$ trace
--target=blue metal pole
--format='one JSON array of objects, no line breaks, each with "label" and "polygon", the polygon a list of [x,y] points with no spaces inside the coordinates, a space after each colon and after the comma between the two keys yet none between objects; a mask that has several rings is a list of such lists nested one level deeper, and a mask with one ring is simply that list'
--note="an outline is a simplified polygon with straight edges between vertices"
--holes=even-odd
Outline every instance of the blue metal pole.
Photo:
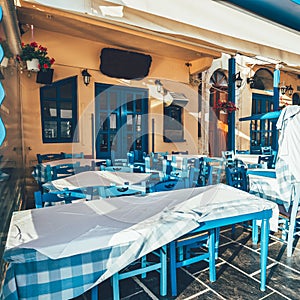
[{"label": "blue metal pole", "polygon": [[[235,63],[236,61],[234,57],[229,58],[228,71],[228,101],[235,103],[235,83],[234,79],[235,73]],[[232,113],[228,113],[228,135],[227,150],[235,150],[235,112],[233,111]]]},{"label": "blue metal pole", "polygon": [[[279,86],[280,82],[280,69],[276,67],[275,71],[274,69],[273,84],[273,110],[276,111],[279,109],[279,100],[280,94],[279,90],[280,90]],[[277,151],[278,149],[278,133],[276,127],[276,122],[272,122],[272,149]]]}]

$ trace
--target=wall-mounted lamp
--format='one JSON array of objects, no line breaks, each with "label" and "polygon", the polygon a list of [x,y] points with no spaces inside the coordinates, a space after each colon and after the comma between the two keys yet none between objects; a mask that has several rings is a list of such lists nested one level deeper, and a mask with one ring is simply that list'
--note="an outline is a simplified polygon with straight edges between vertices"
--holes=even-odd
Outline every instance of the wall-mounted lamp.
[{"label": "wall-mounted lamp", "polygon": [[90,82],[91,75],[88,73],[87,69],[84,69],[82,72],[83,80],[85,85],[87,86]]},{"label": "wall-mounted lamp", "polygon": [[156,79],[158,80],[155,80],[155,82],[156,88],[158,93],[163,93],[163,86],[160,80]]},{"label": "wall-mounted lamp", "polygon": [[254,77],[249,77],[251,78],[247,78],[247,83],[251,85],[253,84],[255,80]]},{"label": "wall-mounted lamp", "polygon": [[281,87],[280,85],[280,90],[282,95],[285,95],[283,94],[288,93],[289,96],[292,96],[294,88],[293,90],[293,88],[290,84],[289,86],[282,85]]},{"label": "wall-mounted lamp", "polygon": [[233,76],[233,82],[237,82],[236,83],[237,88],[240,88],[242,84],[243,79],[241,77],[240,72],[239,72]]}]

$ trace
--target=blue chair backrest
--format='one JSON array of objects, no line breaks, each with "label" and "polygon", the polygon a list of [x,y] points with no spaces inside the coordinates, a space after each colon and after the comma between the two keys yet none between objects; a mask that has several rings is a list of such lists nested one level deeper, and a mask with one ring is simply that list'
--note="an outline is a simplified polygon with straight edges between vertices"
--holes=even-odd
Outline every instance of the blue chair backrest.
[{"label": "blue chair backrest", "polygon": [[247,171],[245,167],[243,166],[239,167],[227,167],[225,168],[226,176],[226,183],[231,186],[244,191],[248,191]]},{"label": "blue chair backrest", "polygon": [[275,166],[274,157],[273,153],[272,155],[263,155],[258,157],[258,164],[266,163],[267,164],[267,168],[274,168]]},{"label": "blue chair backrest", "polygon": [[64,154],[60,153],[50,153],[48,154],[37,154],[37,157],[38,163],[42,163],[50,161],[64,159]]},{"label": "blue chair backrest", "polygon": [[73,202],[71,201],[79,198],[69,197],[63,197],[56,194],[48,193],[42,193],[41,191],[38,191],[34,192],[35,207],[37,208],[41,208],[44,207],[45,203],[49,203],[49,206],[51,206],[51,203],[60,202],[64,201],[67,205],[68,204]]},{"label": "blue chair backrest", "polygon": [[64,158],[84,158],[84,154],[83,152],[77,153],[70,153],[60,152],[63,154]]},{"label": "blue chair backrest", "polygon": [[199,158],[199,173],[198,182],[197,186],[202,186],[211,185],[212,183],[212,168],[207,160],[202,157],[203,158]]},{"label": "blue chair backrest", "polygon": [[70,176],[75,174],[75,169],[80,167],[80,163],[78,162],[74,164],[63,164],[55,166],[52,167],[52,180],[53,180]]},{"label": "blue chair backrest", "polygon": [[153,187],[151,190],[154,192],[165,191],[169,191],[178,189],[182,189],[186,187],[185,186],[184,181],[174,179],[176,180],[169,180],[160,182],[153,186]]},{"label": "blue chair backrest", "polygon": [[272,150],[271,146],[263,146],[265,147],[261,147],[261,154],[264,155],[272,155]]}]

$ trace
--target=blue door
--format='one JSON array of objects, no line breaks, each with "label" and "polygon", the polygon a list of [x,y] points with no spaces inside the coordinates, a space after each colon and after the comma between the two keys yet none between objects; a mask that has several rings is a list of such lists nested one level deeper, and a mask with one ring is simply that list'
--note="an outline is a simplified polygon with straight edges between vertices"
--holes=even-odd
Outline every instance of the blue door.
[{"label": "blue door", "polygon": [[[251,138],[250,147],[250,152],[258,154],[261,152],[261,147],[272,146],[272,122],[269,120],[252,120],[250,124],[250,140]],[[273,105],[274,101],[272,96],[257,94],[254,93],[252,96],[252,115],[265,113],[268,112],[273,111]]]},{"label": "blue door", "polygon": [[110,158],[113,150],[116,158],[127,158],[127,151],[138,150],[148,152],[148,89],[127,87],[103,84],[95,84],[95,91],[96,98],[95,105],[95,131],[96,153],[96,158]]}]

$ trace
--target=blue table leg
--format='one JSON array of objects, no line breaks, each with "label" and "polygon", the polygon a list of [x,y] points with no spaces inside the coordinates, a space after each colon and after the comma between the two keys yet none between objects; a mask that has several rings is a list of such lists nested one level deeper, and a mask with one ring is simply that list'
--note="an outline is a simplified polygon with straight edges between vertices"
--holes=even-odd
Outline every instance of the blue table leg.
[{"label": "blue table leg", "polygon": [[266,280],[267,262],[268,252],[269,232],[269,219],[262,219],[261,230],[261,288],[260,286],[261,291],[265,291],[266,287]]}]

